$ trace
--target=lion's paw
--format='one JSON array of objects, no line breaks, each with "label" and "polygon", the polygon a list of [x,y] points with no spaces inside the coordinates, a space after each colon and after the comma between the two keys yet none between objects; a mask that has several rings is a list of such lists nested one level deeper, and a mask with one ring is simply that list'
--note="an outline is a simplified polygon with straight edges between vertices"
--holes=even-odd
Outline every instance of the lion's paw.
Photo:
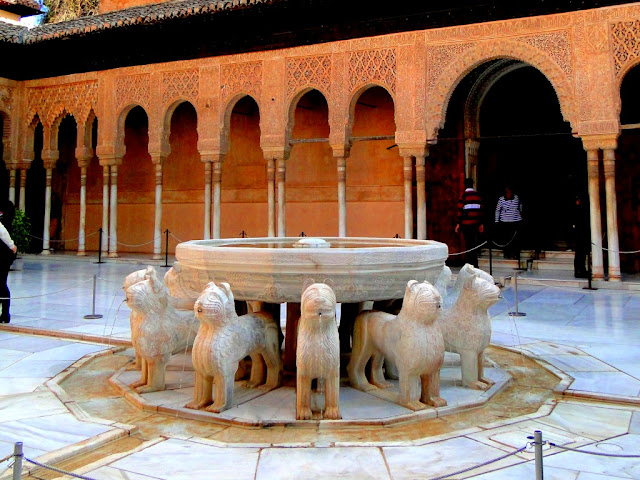
[{"label": "lion's paw", "polygon": [[297,415],[296,416],[297,420],[311,420],[312,418],[312,413],[310,408],[302,408],[297,411]]},{"label": "lion's paw", "polygon": [[334,407],[329,407],[324,410],[323,415],[323,419],[332,420],[338,420],[342,418],[338,407],[336,406]]},{"label": "lion's paw", "polygon": [[435,408],[437,408],[447,406],[447,401],[444,399],[440,397],[431,397],[427,402],[427,404]]}]

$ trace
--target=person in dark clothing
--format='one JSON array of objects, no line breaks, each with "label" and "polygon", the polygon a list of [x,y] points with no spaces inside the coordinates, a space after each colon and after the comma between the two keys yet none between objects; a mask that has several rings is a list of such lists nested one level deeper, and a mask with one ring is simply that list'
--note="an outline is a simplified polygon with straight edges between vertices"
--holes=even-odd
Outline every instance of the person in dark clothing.
[{"label": "person in dark clothing", "polygon": [[478,252],[476,248],[480,243],[480,236],[484,230],[484,216],[483,201],[481,195],[473,188],[474,184],[473,179],[467,177],[464,182],[465,189],[458,201],[458,212],[457,223],[455,227],[455,233],[462,231],[465,245],[465,250],[472,250],[466,253],[466,261],[475,267],[478,268]]},{"label": "person in dark clothing", "polygon": [[0,213],[0,304],[2,308],[0,315],[0,323],[10,323],[10,291],[7,283],[8,273],[16,255],[17,249],[9,233],[12,227],[13,218],[15,214],[15,209],[12,202],[8,201],[2,206]]},{"label": "person in dark clothing", "polygon": [[576,278],[587,278],[588,274],[586,265],[591,243],[590,236],[590,223],[589,210],[580,195],[576,195],[573,208],[573,220],[571,232],[571,244],[575,254],[574,259],[574,273]]}]

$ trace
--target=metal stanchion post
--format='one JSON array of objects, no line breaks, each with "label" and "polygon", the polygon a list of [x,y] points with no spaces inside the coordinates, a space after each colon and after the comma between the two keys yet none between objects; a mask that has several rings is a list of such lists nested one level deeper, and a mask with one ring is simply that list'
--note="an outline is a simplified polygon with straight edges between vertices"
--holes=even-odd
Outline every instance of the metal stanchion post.
[{"label": "metal stanchion post", "polygon": [[165,231],[165,237],[166,235],[165,242],[165,263],[164,267],[169,267],[168,261],[169,249],[169,231],[167,228]]},{"label": "metal stanchion post", "polygon": [[98,251],[98,262],[96,262],[97,264],[106,263],[101,260],[102,250],[102,244],[103,230],[101,226],[98,230],[99,234]]},{"label": "metal stanchion post", "polygon": [[597,288],[592,287],[592,255],[590,251],[588,255],[587,268],[587,273],[588,283],[587,287],[583,287],[583,289],[592,290],[597,290]]},{"label": "metal stanchion post", "polygon": [[544,476],[543,471],[543,455],[542,448],[543,444],[542,439],[542,433],[539,429],[534,432],[535,461],[536,480],[543,480]]},{"label": "metal stanchion post", "polygon": [[101,314],[96,314],[95,309],[96,297],[96,293],[97,275],[93,275],[93,282],[92,303],[92,313],[83,317],[86,319],[98,319],[103,317],[103,315]]},{"label": "metal stanchion post", "polygon": [[515,316],[517,317],[526,316],[526,313],[522,312],[519,311],[518,287],[518,275],[519,271],[518,269],[514,269],[514,278],[515,300],[515,311],[511,312],[508,313],[509,316]]},{"label": "metal stanchion post", "polygon": [[16,442],[14,445],[14,460],[12,476],[12,480],[20,480],[22,476],[23,454],[23,442]]}]

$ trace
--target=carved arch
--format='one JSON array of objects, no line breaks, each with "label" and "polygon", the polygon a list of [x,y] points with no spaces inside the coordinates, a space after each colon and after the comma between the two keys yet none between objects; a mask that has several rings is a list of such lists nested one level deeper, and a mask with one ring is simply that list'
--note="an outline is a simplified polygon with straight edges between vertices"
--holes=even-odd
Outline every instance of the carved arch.
[{"label": "carved arch", "polygon": [[161,140],[161,154],[168,156],[171,152],[170,141],[171,126],[171,122],[176,109],[182,104],[187,103],[192,106],[196,114],[196,121],[197,123],[198,113],[196,107],[191,101],[181,97],[174,100],[168,107],[163,118]]},{"label": "carved arch", "polygon": [[548,79],[556,93],[564,120],[570,123],[573,130],[577,130],[578,114],[577,103],[574,90],[570,80],[560,67],[547,55],[542,51],[525,43],[512,40],[499,40],[501,41],[484,42],[469,48],[462,53],[442,71],[432,88],[427,91],[428,105],[426,123],[427,135],[437,139],[438,130],[444,127],[448,105],[454,91],[463,78],[476,67],[488,61],[499,59],[509,59],[518,60],[536,68]]},{"label": "carved arch", "polygon": [[259,102],[254,95],[247,92],[242,91],[230,98],[222,110],[221,124],[219,129],[221,150],[225,153],[228,152],[230,131],[231,118],[233,110],[239,101],[246,97],[250,98],[257,104],[260,118],[260,126],[261,132],[263,127],[263,119],[261,114],[260,116],[261,107]]},{"label": "carved arch", "polygon": [[379,87],[385,90],[390,96],[394,106],[394,120],[397,130],[397,116],[396,99],[394,93],[384,84],[376,82],[370,82],[360,86],[357,90],[355,90],[350,100],[347,115],[347,121],[346,136],[347,140],[351,138],[353,126],[355,119],[355,111],[356,105],[360,97],[368,90],[372,88]]},{"label": "carved arch", "polygon": [[127,116],[134,108],[138,107],[142,108],[149,120],[149,114],[143,106],[137,103],[130,103],[122,109],[118,115],[116,128],[115,151],[115,155],[117,159],[121,160],[124,156],[126,152],[126,148],[124,143],[125,131],[125,124]]},{"label": "carved arch", "polygon": [[633,60],[626,65],[619,73],[617,79],[616,89],[616,93],[614,100],[615,101],[616,117],[619,119],[622,112],[622,104],[621,91],[622,85],[628,73],[636,67],[640,69],[640,57]]},{"label": "carved arch", "polygon": [[75,116],[64,107],[60,106],[55,109],[55,116],[52,110],[50,115],[50,119],[49,127],[50,131],[49,138],[49,145],[44,145],[51,150],[58,150],[58,134],[60,125],[63,119],[69,116],[73,118],[77,125],[77,120]]},{"label": "carved arch", "polygon": [[331,98],[325,90],[315,86],[307,86],[296,93],[291,98],[287,111],[285,138],[285,143],[287,146],[292,138],[292,134],[295,122],[295,112],[301,98],[306,94],[314,90],[320,92],[327,103],[328,111],[328,115],[327,120],[331,128],[331,123],[330,121],[332,113],[332,108],[329,99]]}]

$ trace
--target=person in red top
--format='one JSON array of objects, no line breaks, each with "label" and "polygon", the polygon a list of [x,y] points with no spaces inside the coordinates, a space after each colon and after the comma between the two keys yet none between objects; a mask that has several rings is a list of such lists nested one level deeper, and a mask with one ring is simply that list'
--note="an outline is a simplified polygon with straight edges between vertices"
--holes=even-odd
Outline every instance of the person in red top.
[{"label": "person in red top", "polygon": [[[455,227],[455,233],[462,231],[465,245],[465,250],[470,250],[480,244],[480,236],[483,232],[484,211],[482,197],[473,187],[475,182],[470,178],[465,178],[464,183],[465,189],[458,201],[458,210],[457,223]],[[478,252],[476,248],[466,254],[466,261],[475,267],[478,268]]]}]

